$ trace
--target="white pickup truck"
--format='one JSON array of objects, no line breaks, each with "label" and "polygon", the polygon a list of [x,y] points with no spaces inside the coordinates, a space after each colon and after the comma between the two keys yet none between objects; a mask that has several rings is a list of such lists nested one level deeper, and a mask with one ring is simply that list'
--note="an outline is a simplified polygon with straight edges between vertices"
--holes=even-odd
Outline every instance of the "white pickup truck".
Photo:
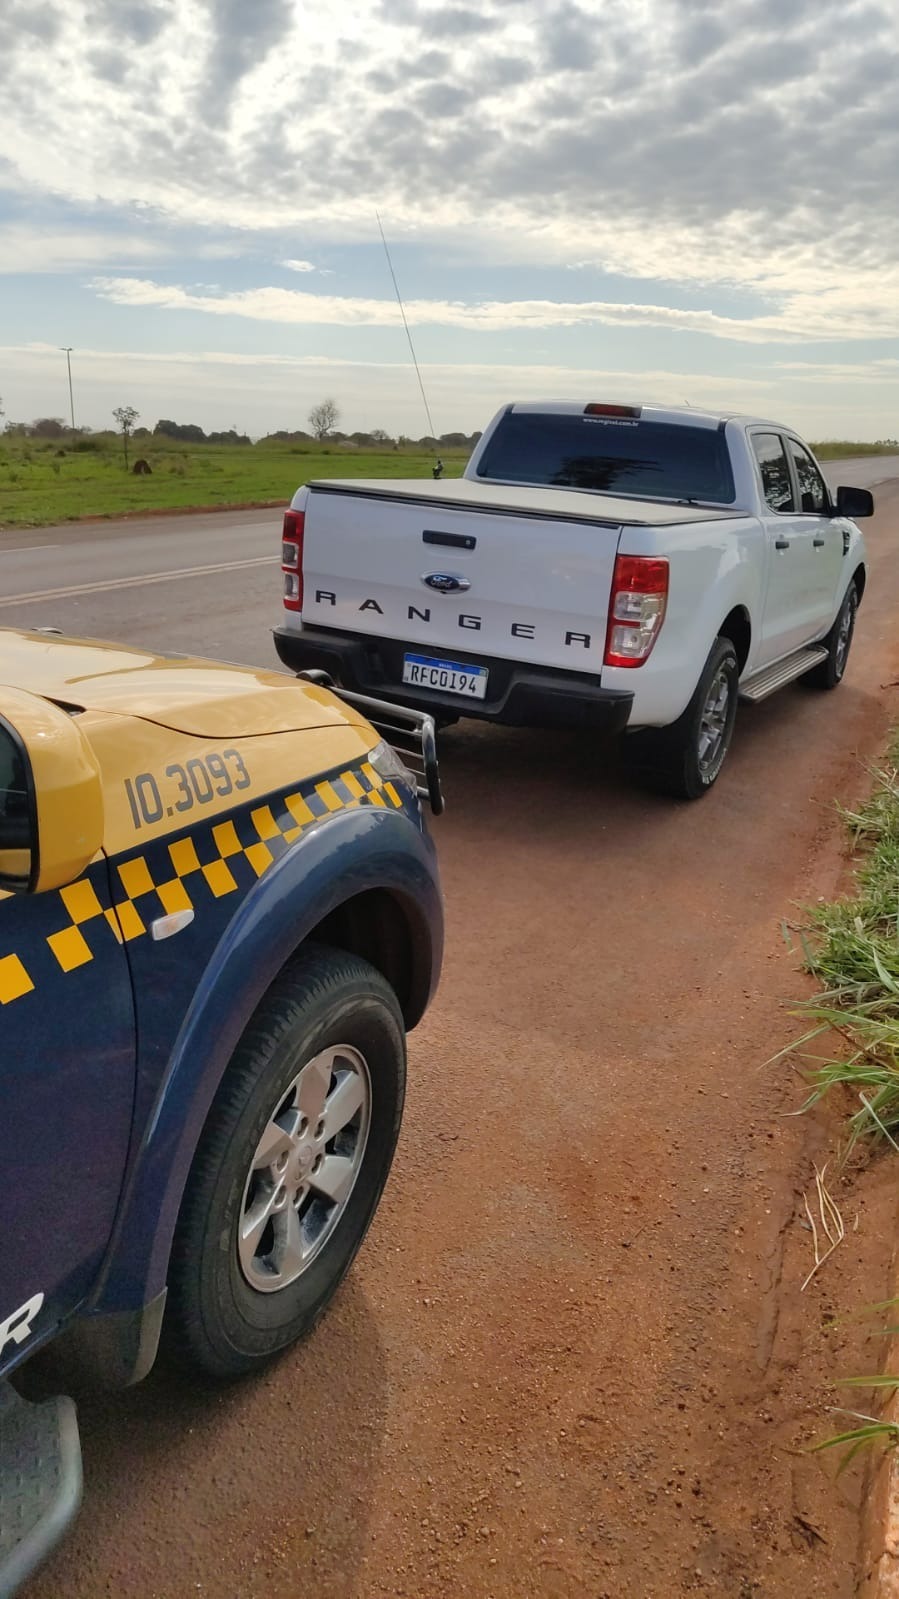
[{"label": "white pickup truck", "polygon": [[561,726],[624,734],[629,764],[656,786],[683,798],[698,798],[716,781],[730,745],[738,699],[757,701],[804,674],[822,688],[834,688],[843,676],[866,576],[864,543],[853,519],[873,513],[869,491],[840,487],[833,499],[811,451],[791,429],[760,419],[645,406],[555,402],[507,404],[490,423],[458,481],[315,481],[299,489],[283,522],[284,617],[274,634],[279,655],[293,670],[323,669],[346,688],[429,711],[443,725],[465,715],[516,725]]}]

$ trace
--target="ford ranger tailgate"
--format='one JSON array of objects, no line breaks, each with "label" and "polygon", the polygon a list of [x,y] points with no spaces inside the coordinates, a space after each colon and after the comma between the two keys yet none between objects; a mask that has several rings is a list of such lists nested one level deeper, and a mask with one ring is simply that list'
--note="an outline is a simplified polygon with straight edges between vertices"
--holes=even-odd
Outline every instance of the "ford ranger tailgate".
[{"label": "ford ranger tailgate", "polygon": [[452,659],[454,650],[572,670],[600,672],[604,647],[608,605],[622,522],[593,498],[573,492],[525,490],[463,481],[429,486],[423,483],[312,483],[306,501],[303,555],[303,623],[402,640],[420,647],[423,659]]}]

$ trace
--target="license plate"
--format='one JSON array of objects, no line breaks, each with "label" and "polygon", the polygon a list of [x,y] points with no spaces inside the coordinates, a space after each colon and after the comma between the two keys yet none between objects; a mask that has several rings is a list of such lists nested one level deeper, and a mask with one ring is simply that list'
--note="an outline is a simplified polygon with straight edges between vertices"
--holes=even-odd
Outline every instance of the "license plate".
[{"label": "license plate", "polygon": [[478,699],[485,699],[487,690],[488,669],[482,666],[470,665],[406,653],[404,657],[403,682],[409,684]]}]

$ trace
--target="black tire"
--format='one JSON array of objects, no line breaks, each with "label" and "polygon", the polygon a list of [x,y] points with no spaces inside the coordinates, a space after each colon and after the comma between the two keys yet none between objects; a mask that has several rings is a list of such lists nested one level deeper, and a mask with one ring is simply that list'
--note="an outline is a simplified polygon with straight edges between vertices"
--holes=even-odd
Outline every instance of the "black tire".
[{"label": "black tire", "polygon": [[810,686],[825,690],[831,690],[839,686],[844,676],[853,637],[859,601],[856,583],[853,579],[847,588],[841,607],[830,631],[822,642],[828,649],[828,657],[804,676]]},{"label": "black tire", "polygon": [[[218,1379],[233,1379],[255,1370],[311,1330],[339,1286],[367,1232],[389,1173],[400,1127],[404,1097],[406,1058],[404,1025],[396,995],[378,971],[364,960],[335,950],[310,946],[277,980],[263,1000],[240,1041],[211,1108],[191,1168],[176,1229],[170,1267],[165,1346],[177,1361]],[[337,1044],[358,1051],[366,1066],[370,1088],[368,1129],[355,1182],[334,1227],[317,1253],[294,1280],[273,1291],[258,1291],[246,1275],[238,1254],[238,1228],[259,1143],[303,1065]]]},{"label": "black tire", "polygon": [[[695,800],[707,793],[719,776],[731,743],[737,707],[740,668],[733,643],[724,636],[715,641],[689,705],[676,722],[667,727],[646,729],[625,737],[624,750],[626,762],[640,779],[655,790],[686,800]],[[704,716],[713,687],[717,682],[725,687],[724,721],[719,742],[712,758],[704,758],[701,746],[704,730]]]}]

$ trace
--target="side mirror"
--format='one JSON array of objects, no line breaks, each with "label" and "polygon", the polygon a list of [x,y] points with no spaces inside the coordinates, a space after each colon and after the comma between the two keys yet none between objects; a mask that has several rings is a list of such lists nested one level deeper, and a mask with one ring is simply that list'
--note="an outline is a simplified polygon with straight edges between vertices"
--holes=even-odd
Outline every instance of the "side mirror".
[{"label": "side mirror", "polygon": [[842,486],[837,488],[836,497],[836,514],[854,519],[868,517],[874,515],[874,500],[870,490],[848,486]]},{"label": "side mirror", "polygon": [[103,788],[97,758],[74,717],[48,701],[21,690],[0,685],[0,888],[16,892],[34,892],[61,887],[76,880],[101,848],[104,830]]}]

